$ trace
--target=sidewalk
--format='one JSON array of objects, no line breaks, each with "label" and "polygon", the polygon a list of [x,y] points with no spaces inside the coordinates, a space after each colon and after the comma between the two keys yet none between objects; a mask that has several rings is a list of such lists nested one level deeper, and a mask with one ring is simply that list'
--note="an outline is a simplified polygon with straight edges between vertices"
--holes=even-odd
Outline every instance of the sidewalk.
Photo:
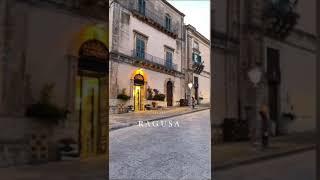
[{"label": "sidewalk", "polygon": [[66,180],[89,180],[87,179],[94,180],[106,180],[107,168],[106,170],[107,157],[103,156],[92,158],[84,160],[65,161],[59,162],[51,162],[46,164],[36,165],[29,165],[13,167],[5,168],[0,168],[1,179],[6,180]]},{"label": "sidewalk", "polygon": [[196,112],[208,109],[211,107],[207,106],[203,106],[199,105],[201,106],[196,106],[195,110],[190,108],[191,107],[177,107],[167,108],[159,110],[149,110],[145,111],[135,112],[120,114],[110,114],[109,119],[109,131],[113,130],[131,126],[133,125],[137,125],[139,121],[145,121],[143,122],[149,121],[153,121],[168,118],[190,113]]},{"label": "sidewalk", "polygon": [[255,147],[249,142],[242,142],[221,144],[212,146],[213,154],[213,164],[215,169],[218,170],[230,168],[239,165],[256,162],[261,160],[265,160],[290,154],[304,151],[309,150],[315,148],[315,133],[308,132],[304,133],[299,133],[286,136],[276,137],[270,139],[270,147],[265,150]]},{"label": "sidewalk", "polygon": [[[314,142],[316,137],[314,133],[302,133],[298,134],[294,134],[289,136],[277,137],[271,139],[271,146],[268,150],[262,151],[253,147],[247,142],[231,143],[219,145],[213,145],[212,149],[214,154],[214,160],[212,163],[216,170],[220,170],[230,168],[238,165],[250,163],[272,158],[313,149],[315,146]],[[37,165],[29,165],[6,168],[0,168],[1,179],[12,180],[40,180],[44,179],[51,180],[68,180],[72,179],[77,180],[83,180],[87,179],[102,180],[106,178],[106,164],[108,161],[107,157],[103,156],[83,160],[79,160],[58,162],[51,162],[47,164]]]}]

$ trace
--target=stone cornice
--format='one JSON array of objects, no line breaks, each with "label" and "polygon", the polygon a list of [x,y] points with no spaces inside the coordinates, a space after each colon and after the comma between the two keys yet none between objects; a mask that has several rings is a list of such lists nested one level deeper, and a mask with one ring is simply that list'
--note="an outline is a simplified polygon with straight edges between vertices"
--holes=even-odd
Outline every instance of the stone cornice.
[{"label": "stone cornice", "polygon": [[261,33],[262,37],[267,38],[289,45],[289,46],[304,50],[312,53],[316,53],[316,52],[315,48],[305,47],[304,45],[299,45],[301,44],[294,41],[297,41],[302,42],[300,41],[308,42],[314,45],[314,47],[316,46],[317,40],[316,35],[313,34],[302,30],[300,29],[293,29],[290,33],[286,39],[277,39],[273,37],[266,35],[263,32],[263,28],[259,26],[255,25],[250,25],[248,28],[248,34],[257,33]]},{"label": "stone cornice", "polygon": [[162,2],[169,6],[169,7],[175,11],[180,15],[184,17],[186,15],[184,14],[172,5],[167,1],[166,0],[162,0]]},{"label": "stone cornice", "polygon": [[294,29],[293,32],[294,34],[305,37],[310,40],[312,41],[316,41],[317,40],[317,36],[316,35],[299,29]]},{"label": "stone cornice", "polygon": [[165,68],[164,66],[157,64],[153,64],[146,61],[140,60],[138,60],[132,57],[122,53],[114,51],[111,51],[109,54],[109,60],[119,62],[126,63],[131,65],[134,66],[151,70],[157,72],[170,75],[181,78],[184,78],[184,73],[174,70]]},{"label": "stone cornice", "polygon": [[205,44],[210,45],[210,40],[209,40],[194,28],[192,25],[189,24],[185,26],[187,30],[188,30],[197,37],[202,40]]},{"label": "stone cornice", "polygon": [[156,22],[152,20],[152,19],[142,15],[139,13],[133,10],[131,10],[133,16],[145,23],[162,32],[175,39],[179,38],[178,37],[178,34],[171,32],[163,27],[163,26]]},{"label": "stone cornice", "polygon": [[213,42],[215,40],[222,41],[227,44],[228,43],[235,44],[239,44],[239,40],[235,38],[229,36],[225,33],[214,30],[212,30],[213,36],[212,34],[213,38]]},{"label": "stone cornice", "polygon": [[235,54],[237,54],[239,50],[238,48],[240,43],[238,39],[233,38],[229,37],[228,36],[226,33],[224,33],[217,31],[213,30],[212,32],[213,34],[212,45],[211,47],[217,50],[219,50],[230,53]]}]

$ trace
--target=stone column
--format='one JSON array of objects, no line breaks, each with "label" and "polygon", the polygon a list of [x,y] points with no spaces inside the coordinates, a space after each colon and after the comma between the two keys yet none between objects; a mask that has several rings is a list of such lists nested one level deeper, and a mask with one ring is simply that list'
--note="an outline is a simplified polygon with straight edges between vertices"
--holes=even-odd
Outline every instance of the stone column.
[{"label": "stone column", "polygon": [[119,63],[114,61],[114,60],[111,59],[110,62],[111,60],[110,65],[111,63],[111,68],[109,74],[110,72],[110,78],[111,80],[109,84],[110,84],[109,89],[110,87],[109,92],[110,98],[113,99],[117,97],[118,91],[118,82],[117,82],[119,67]]},{"label": "stone column", "polygon": [[108,105],[109,107],[108,86],[108,77],[107,79],[108,74],[107,73],[106,77],[102,77],[99,82],[100,88],[99,93],[100,91],[100,108],[99,113],[100,111],[99,118],[100,116],[99,129],[99,143],[98,145],[99,153],[108,153],[108,145],[109,121],[108,123],[109,110]]},{"label": "stone column", "polygon": [[8,82],[7,84],[8,72],[8,65],[10,46],[11,29],[10,22],[10,7],[9,0],[5,0],[1,2],[1,13],[0,11],[1,17],[0,16],[1,22],[1,36],[2,41],[0,41],[2,49],[0,63],[0,92],[1,92],[0,97],[0,106],[2,105],[0,112],[4,113],[8,113],[8,108],[6,99],[7,93],[6,95],[7,90]]},{"label": "stone column", "polygon": [[261,87],[254,88],[249,79],[247,74],[249,70],[257,64],[262,65],[263,59],[263,30],[262,14],[264,5],[264,1],[260,0],[251,0],[249,1],[243,1],[242,7],[243,10],[241,14],[242,15],[241,19],[240,40],[240,66],[241,72],[240,87],[241,93],[242,111],[244,111],[247,106],[250,112],[247,112],[247,117],[250,123],[250,127],[252,131],[252,140],[256,141],[259,136],[258,132],[259,128],[258,126],[259,116],[258,112],[261,105],[260,97],[263,93],[259,93]]},{"label": "stone column", "polygon": [[[4,112],[3,111],[3,100],[2,96],[3,92],[3,63],[5,60],[5,45],[3,41],[0,41],[0,113]],[[5,19],[6,5],[6,1],[0,1],[0,39],[3,40],[5,36]]]},{"label": "stone column", "polygon": [[68,71],[67,88],[67,92],[66,105],[67,109],[71,112],[71,114],[75,112],[75,108],[76,90],[76,79],[78,72],[78,68],[77,63],[78,65],[78,61],[77,57],[69,55],[68,56],[67,54],[66,59],[68,62]]}]

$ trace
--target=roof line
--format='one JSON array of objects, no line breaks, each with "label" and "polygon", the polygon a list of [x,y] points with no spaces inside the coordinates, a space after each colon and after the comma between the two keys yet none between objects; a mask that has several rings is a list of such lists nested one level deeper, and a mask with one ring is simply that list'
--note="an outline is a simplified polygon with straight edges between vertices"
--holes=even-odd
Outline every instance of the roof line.
[{"label": "roof line", "polygon": [[162,0],[162,2],[163,2],[167,5],[173,9],[178,13],[183,16],[185,16],[185,14],[184,14],[176,8],[166,0]]},{"label": "roof line", "polygon": [[195,27],[194,27],[190,24],[186,25],[185,25],[187,29],[189,29],[195,32],[195,34],[199,36],[201,38],[208,44],[210,44],[210,40],[203,35],[199,32],[197,31]]}]

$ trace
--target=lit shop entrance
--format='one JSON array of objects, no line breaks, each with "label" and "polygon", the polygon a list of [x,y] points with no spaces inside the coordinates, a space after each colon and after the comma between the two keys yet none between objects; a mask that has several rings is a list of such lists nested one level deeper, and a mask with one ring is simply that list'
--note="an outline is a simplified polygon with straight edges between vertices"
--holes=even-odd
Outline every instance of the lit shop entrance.
[{"label": "lit shop entrance", "polygon": [[140,74],[136,74],[134,77],[134,86],[133,90],[134,102],[134,109],[135,111],[139,111],[143,110],[142,101],[142,99],[144,91],[144,77]]},{"label": "lit shop entrance", "polygon": [[132,75],[131,82],[131,91],[133,99],[133,105],[134,111],[143,111],[144,109],[144,103],[146,91],[147,83],[147,75],[144,70],[140,69],[135,70]]},{"label": "lit shop entrance", "polygon": [[103,124],[104,124],[101,120],[101,107],[104,102],[100,99],[104,99],[103,94],[107,86],[104,84],[108,69],[108,64],[106,60],[108,54],[107,49],[104,44],[96,40],[91,40],[84,42],[80,49],[78,64],[78,74],[76,78],[76,108],[79,113],[79,141],[80,157],[85,158],[96,155],[105,151],[101,146],[101,142],[103,138],[103,130],[104,132]]}]

